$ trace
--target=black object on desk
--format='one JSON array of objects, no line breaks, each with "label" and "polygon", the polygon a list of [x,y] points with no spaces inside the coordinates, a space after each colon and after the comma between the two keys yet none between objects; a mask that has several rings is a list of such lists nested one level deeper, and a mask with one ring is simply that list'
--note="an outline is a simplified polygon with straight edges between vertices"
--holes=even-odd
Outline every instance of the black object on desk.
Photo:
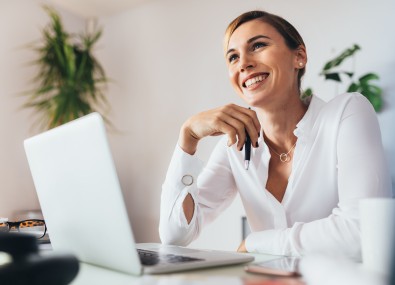
[{"label": "black object on desk", "polygon": [[36,237],[29,235],[25,235],[10,233],[0,233],[0,252],[5,252],[11,255],[13,261],[0,266],[0,279],[2,285],[39,285],[48,285],[52,284],[63,285],[69,284],[76,276],[79,270],[79,263],[77,258],[73,255],[64,254],[60,255],[50,254],[43,256],[38,253],[38,247]]}]

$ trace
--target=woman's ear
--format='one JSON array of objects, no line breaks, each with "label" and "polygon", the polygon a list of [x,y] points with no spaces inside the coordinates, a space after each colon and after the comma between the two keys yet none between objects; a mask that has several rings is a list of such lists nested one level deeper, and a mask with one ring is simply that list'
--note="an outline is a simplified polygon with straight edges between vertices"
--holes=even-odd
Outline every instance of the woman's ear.
[{"label": "woman's ear", "polygon": [[304,68],[306,66],[307,62],[307,57],[306,48],[302,45],[300,45],[295,51],[295,68],[300,69]]}]

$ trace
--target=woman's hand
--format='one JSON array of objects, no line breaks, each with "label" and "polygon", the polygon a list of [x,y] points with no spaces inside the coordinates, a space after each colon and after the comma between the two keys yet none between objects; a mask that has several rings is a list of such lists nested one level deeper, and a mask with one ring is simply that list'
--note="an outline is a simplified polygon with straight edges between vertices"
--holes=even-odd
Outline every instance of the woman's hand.
[{"label": "woman's hand", "polygon": [[243,240],[239,247],[238,246],[237,252],[245,252],[243,253],[248,252],[245,246],[245,240]]},{"label": "woman's hand", "polygon": [[200,139],[209,136],[214,136],[224,134],[228,134],[228,146],[231,146],[237,142],[237,148],[241,150],[246,139],[246,131],[248,132],[253,146],[257,148],[257,142],[261,127],[255,111],[233,104],[229,104],[218,108],[202,112],[191,117],[184,123],[180,131],[179,144],[184,151],[192,155],[196,152],[197,145]]}]

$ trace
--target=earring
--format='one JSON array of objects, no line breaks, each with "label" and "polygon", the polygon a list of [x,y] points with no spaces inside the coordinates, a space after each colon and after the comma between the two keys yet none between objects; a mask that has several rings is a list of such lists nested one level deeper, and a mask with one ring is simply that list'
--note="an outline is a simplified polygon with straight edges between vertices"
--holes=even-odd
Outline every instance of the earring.
[{"label": "earring", "polygon": [[303,67],[303,63],[301,62],[299,62],[299,67]]}]

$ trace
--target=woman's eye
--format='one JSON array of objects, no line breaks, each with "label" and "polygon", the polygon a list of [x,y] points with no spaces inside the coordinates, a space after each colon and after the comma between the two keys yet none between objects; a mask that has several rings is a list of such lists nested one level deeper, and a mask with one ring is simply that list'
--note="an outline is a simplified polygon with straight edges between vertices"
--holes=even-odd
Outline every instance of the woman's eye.
[{"label": "woman's eye", "polygon": [[239,57],[235,54],[231,55],[228,57],[229,64],[230,63],[231,63],[237,59]]},{"label": "woman's eye", "polygon": [[253,44],[252,49],[254,50],[267,46],[267,44],[261,42],[257,42]]}]

